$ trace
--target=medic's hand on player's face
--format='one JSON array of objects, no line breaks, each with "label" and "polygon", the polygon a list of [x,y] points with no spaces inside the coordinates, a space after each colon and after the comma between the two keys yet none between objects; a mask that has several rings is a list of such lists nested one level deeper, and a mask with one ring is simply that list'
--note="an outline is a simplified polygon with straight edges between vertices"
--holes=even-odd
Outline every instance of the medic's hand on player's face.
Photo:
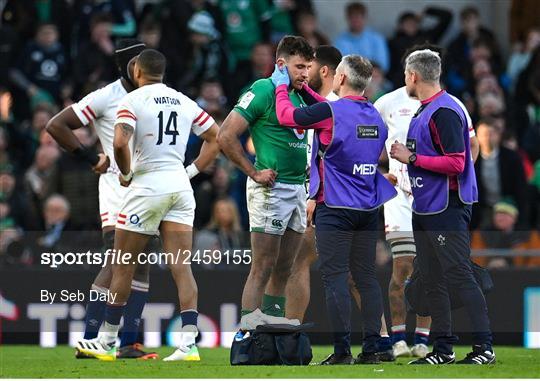
[{"label": "medic's hand on player's face", "polygon": [[268,169],[263,169],[265,170],[256,171],[252,178],[255,182],[260,184],[263,185],[271,187],[274,185],[277,174],[274,170]]},{"label": "medic's hand on player's face", "polygon": [[397,140],[392,144],[390,152],[390,157],[397,160],[401,162],[401,163],[408,164],[411,153],[407,147],[404,144],[400,143]]},{"label": "medic's hand on player's face", "polygon": [[98,154],[99,159],[98,163],[96,165],[92,167],[93,171],[98,174],[105,174],[110,165],[110,159],[105,154],[101,153]]},{"label": "medic's hand on player's face", "polygon": [[397,183],[397,177],[395,175],[388,173],[383,174],[383,175],[391,184],[395,186]]},{"label": "medic's hand on player's face", "polygon": [[276,64],[275,63],[275,68],[273,73],[272,74],[271,79],[273,83],[276,88],[281,85],[287,85],[287,88],[290,84],[290,80],[288,72],[286,65],[282,65],[280,69],[280,65]]},{"label": "medic's hand on player's face", "polygon": [[314,214],[316,206],[316,201],[311,199],[307,201],[307,226],[314,226]]}]

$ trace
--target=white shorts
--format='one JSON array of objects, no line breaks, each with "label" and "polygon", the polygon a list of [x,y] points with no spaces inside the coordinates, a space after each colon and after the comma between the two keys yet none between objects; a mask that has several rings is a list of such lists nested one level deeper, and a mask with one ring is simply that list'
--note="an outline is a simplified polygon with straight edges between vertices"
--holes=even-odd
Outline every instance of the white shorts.
[{"label": "white shorts", "polygon": [[154,235],[158,234],[159,228],[162,221],[168,221],[193,226],[194,215],[195,211],[195,202],[193,191],[192,190],[152,196],[144,195],[137,195],[128,193],[119,213],[116,228],[135,232],[143,234]]},{"label": "white shorts", "polygon": [[109,226],[115,226],[117,221],[117,217],[128,190],[128,188],[121,186],[117,174],[109,172],[101,175],[99,179],[99,183],[98,187],[99,193],[99,205],[102,228]]},{"label": "white shorts", "polygon": [[306,192],[303,184],[288,184],[276,182],[272,188],[260,185],[248,177],[246,190],[247,204],[249,216],[250,228],[250,232],[260,232],[277,235],[283,235],[286,229],[288,228],[299,233],[304,233],[307,225],[306,210]]},{"label": "white shorts", "polygon": [[412,225],[412,207],[413,195],[396,186],[397,196],[388,201],[384,205],[385,230],[387,241],[403,238],[410,238],[414,239]]}]

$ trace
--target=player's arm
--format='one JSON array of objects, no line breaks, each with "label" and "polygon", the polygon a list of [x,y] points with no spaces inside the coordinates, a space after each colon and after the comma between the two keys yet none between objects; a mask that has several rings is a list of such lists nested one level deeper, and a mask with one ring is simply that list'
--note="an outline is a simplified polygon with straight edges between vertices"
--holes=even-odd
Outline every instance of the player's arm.
[{"label": "player's arm", "polygon": [[124,123],[115,123],[113,144],[114,152],[114,157],[118,167],[121,171],[120,180],[128,184],[121,184],[127,186],[131,180],[132,176],[131,165],[131,155],[129,147],[129,141],[133,135],[134,129],[131,125]]},{"label": "player's arm", "polygon": [[217,140],[220,148],[223,152],[236,166],[257,183],[272,186],[278,173],[270,169],[265,169],[258,172],[247,156],[239,138],[248,128],[250,124],[254,124],[266,111],[268,107],[273,101],[273,88],[262,82],[258,81],[245,93],[241,97],[238,103],[235,107],[229,114],[223,123],[218,133]]},{"label": "player's arm", "polygon": [[248,121],[235,110],[232,110],[223,123],[216,138],[220,148],[229,159],[241,170],[249,177],[260,184],[272,186],[275,180],[277,173],[270,169],[265,169],[258,172],[245,153],[239,138],[248,128]]},{"label": "player's arm", "polygon": [[82,145],[73,132],[73,130],[83,127],[84,125],[74,111],[72,105],[64,109],[53,117],[46,125],[46,130],[62,148],[76,156],[80,159],[86,161],[91,165],[93,170],[98,173],[105,173],[110,163],[106,155],[102,154],[97,154],[92,150]]},{"label": "player's arm", "polygon": [[217,137],[219,129],[218,125],[214,122],[205,132],[200,135],[200,136],[204,141],[198,156],[186,169],[190,179],[196,175],[200,172],[205,170],[216,158],[220,151],[220,149],[217,141]]},{"label": "player's arm", "polygon": [[317,103],[307,107],[297,108],[293,105],[289,98],[286,85],[280,85],[275,89],[276,97],[276,114],[280,125],[292,128],[296,128],[301,127],[307,129],[316,129],[331,128],[332,124],[332,112],[329,104],[325,102]]},{"label": "player's arm", "polygon": [[119,106],[117,114],[114,130],[113,147],[115,160],[121,173],[119,175],[121,186],[128,186],[133,176],[133,173],[131,169],[131,154],[129,146],[129,142],[134,132],[136,125],[137,118],[128,101],[125,101]]}]

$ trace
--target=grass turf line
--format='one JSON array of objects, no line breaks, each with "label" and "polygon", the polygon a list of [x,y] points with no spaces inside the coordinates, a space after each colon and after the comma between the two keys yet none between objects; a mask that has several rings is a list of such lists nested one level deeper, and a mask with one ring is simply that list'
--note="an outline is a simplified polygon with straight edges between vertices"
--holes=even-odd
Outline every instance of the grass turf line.
[{"label": "grass turf line", "polygon": [[[512,347],[495,347],[497,358],[497,364],[488,366],[465,366],[459,365],[437,366],[407,366],[408,358],[400,358],[396,363],[384,363],[379,365],[329,366],[251,366],[233,367],[229,365],[229,350],[224,348],[208,349],[200,349],[202,362],[178,362],[119,360],[115,362],[103,362],[95,360],[75,360],[74,349],[66,346],[54,348],[43,348],[27,345],[0,345],[0,378],[329,378],[333,379],[338,378],[532,378],[540,376],[540,350],[535,350]],[[314,362],[321,361],[332,349],[328,346],[313,346]],[[156,350],[162,358],[172,353],[173,349],[169,347],[162,347]],[[456,347],[457,358],[461,359],[470,349],[466,347]]]}]

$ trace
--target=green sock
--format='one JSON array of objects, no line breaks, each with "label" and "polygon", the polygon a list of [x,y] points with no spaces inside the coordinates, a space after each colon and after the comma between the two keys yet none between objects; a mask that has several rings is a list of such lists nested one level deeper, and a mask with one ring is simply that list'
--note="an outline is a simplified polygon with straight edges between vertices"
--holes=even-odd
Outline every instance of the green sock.
[{"label": "green sock", "polygon": [[252,310],[242,309],[241,312],[241,317],[250,313],[254,311]]},{"label": "green sock", "polygon": [[262,312],[270,316],[283,317],[285,316],[285,306],[286,298],[283,296],[273,296],[264,294],[262,301],[262,306],[261,308]]}]

